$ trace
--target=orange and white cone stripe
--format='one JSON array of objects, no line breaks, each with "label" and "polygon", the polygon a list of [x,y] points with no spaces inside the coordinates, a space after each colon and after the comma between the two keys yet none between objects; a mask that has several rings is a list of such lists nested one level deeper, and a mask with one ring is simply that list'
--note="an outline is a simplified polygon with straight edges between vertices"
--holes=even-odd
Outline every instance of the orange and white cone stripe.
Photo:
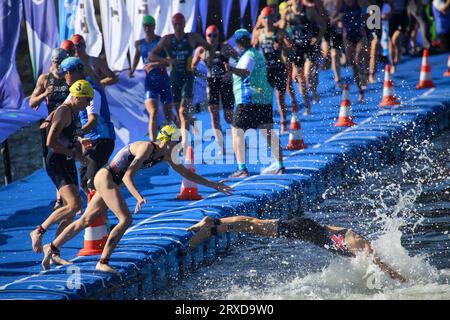
[{"label": "orange and white cone stripe", "polygon": [[[77,255],[80,256],[84,256],[97,255],[102,253],[103,249],[106,244],[108,237],[108,232],[106,228],[105,219],[103,212],[89,227],[85,229],[84,238],[84,248],[79,251]],[[95,194],[95,190],[88,195],[88,202],[90,202],[92,198]]]},{"label": "orange and white cone stripe", "polygon": [[286,147],[287,150],[301,150],[306,148],[307,147],[305,143],[304,142],[303,136],[300,119],[298,117],[297,112],[293,111],[291,119],[290,128],[289,141],[287,146]]},{"label": "orange and white cone stripe", "polygon": [[357,124],[353,122],[351,104],[349,96],[349,89],[348,84],[344,84],[343,88],[343,92],[340,109],[339,116],[338,120],[335,126],[353,126]]},{"label": "orange and white cone stripe", "polygon": [[[191,181],[183,177],[182,182],[180,193],[176,197],[177,200],[200,200],[204,198],[198,193],[198,188],[197,183]],[[187,152],[185,160],[185,167],[190,171],[195,173],[194,160],[194,154],[192,146],[187,146]]]},{"label": "orange and white cone stripe", "polygon": [[390,69],[390,65],[386,65],[385,71],[385,75],[383,92],[383,96],[382,100],[379,105],[380,107],[391,106],[399,105],[400,103],[397,99],[394,90],[394,86],[392,78],[391,80]]},{"label": "orange and white cone stripe", "polygon": [[429,58],[429,53],[427,49],[424,49],[421,68],[420,77],[419,83],[416,85],[416,89],[420,89],[431,88],[435,87],[434,83],[432,82],[431,71],[431,67],[429,63],[428,56]]},{"label": "orange and white cone stripe", "polygon": [[450,77],[450,54],[448,57],[447,66],[447,70],[448,71],[444,72],[443,76],[446,77]]}]

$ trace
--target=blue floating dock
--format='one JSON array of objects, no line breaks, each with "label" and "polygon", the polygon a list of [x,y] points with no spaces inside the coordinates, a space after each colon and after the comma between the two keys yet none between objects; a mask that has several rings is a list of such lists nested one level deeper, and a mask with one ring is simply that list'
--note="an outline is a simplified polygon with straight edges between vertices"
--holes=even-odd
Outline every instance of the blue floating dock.
[{"label": "blue floating dock", "polygon": [[[312,116],[301,116],[304,138],[308,148],[300,151],[285,152],[286,175],[276,176],[264,173],[269,169],[259,165],[249,165],[251,176],[245,179],[232,181],[235,191],[232,196],[225,196],[203,186],[198,187],[203,200],[192,202],[176,201],[175,197],[181,186],[181,177],[165,166],[140,171],[135,178],[136,185],[148,201],[140,213],[133,216],[133,224],[125,234],[111,258],[111,265],[121,273],[120,279],[94,269],[99,256],[75,257],[83,243],[83,234],[78,235],[63,248],[62,256],[73,261],[73,265],[55,268],[45,272],[39,271],[42,255],[32,252],[29,234],[50,213],[55,191],[53,185],[43,169],[26,178],[0,189],[0,299],[66,300],[71,299],[133,299],[151,296],[152,292],[169,284],[205,262],[214,260],[217,254],[225,252],[241,236],[224,234],[211,238],[191,252],[186,246],[191,236],[185,229],[199,221],[206,215],[217,217],[243,214],[260,217],[283,218],[321,199],[321,195],[327,188],[353,181],[361,170],[373,170],[402,159],[401,144],[406,140],[417,143],[436,135],[449,127],[450,109],[450,78],[441,77],[446,68],[447,55],[430,56],[436,89],[418,91],[414,87],[418,80],[421,60],[417,58],[403,62],[394,77],[395,89],[403,104],[397,107],[380,109],[378,105],[383,91],[382,82],[369,86],[366,105],[356,104],[356,89],[353,83],[350,90],[354,120],[359,124],[351,128],[338,128],[334,126],[338,116],[341,93],[334,93],[330,71],[320,73],[321,102],[312,106]],[[197,172],[213,180],[224,179],[235,170],[235,165],[228,164],[214,165],[196,165]],[[130,210],[134,209],[135,199],[123,188]],[[203,113],[197,117],[203,121],[204,130],[209,122],[209,114]],[[54,237],[55,227],[45,234],[44,242],[49,242]],[[288,143],[288,134],[281,137],[282,146]],[[109,212],[111,224],[118,220]],[[274,122],[280,123],[277,113]]]}]

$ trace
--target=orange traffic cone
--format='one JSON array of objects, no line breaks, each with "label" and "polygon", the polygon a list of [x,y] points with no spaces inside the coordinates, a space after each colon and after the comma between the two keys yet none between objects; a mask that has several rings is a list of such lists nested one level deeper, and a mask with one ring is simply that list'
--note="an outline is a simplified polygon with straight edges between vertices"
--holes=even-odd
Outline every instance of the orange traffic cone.
[{"label": "orange traffic cone", "polygon": [[431,67],[428,60],[429,54],[428,50],[424,49],[421,68],[420,76],[420,80],[418,84],[416,85],[416,89],[420,89],[431,88],[435,87],[434,83],[432,82],[431,75]]},{"label": "orange traffic cone", "polygon": [[444,72],[443,76],[446,77],[450,77],[450,56],[449,54],[448,59],[447,66],[448,68],[446,72]]},{"label": "orange traffic cone", "polygon": [[[183,177],[182,182],[180,193],[176,197],[177,200],[200,200],[204,198],[198,193],[198,187],[196,183],[189,180]],[[188,146],[185,161],[185,167],[189,170],[195,173],[194,160],[194,154],[192,146]]]},{"label": "orange traffic cone", "polygon": [[299,119],[298,115],[297,108],[293,108],[292,111],[292,115],[290,124],[290,128],[289,141],[287,146],[286,147],[287,150],[301,150],[307,148],[306,144],[304,142],[303,136],[300,119]]},{"label": "orange traffic cone", "polygon": [[383,92],[383,96],[382,100],[379,105],[380,107],[391,106],[399,105],[400,103],[397,99],[394,90],[393,80],[391,79],[390,72],[390,65],[386,65],[385,70],[385,75]]},{"label": "orange traffic cone", "polygon": [[353,126],[357,124],[353,122],[351,104],[349,97],[349,88],[348,84],[344,84],[343,87],[343,92],[338,121],[335,125],[340,127],[345,126]]},{"label": "orange traffic cone", "polygon": [[[79,251],[77,255],[80,256],[85,256],[96,255],[101,254],[106,243],[107,242],[108,234],[106,227],[104,214],[103,213],[87,228],[86,228],[84,236],[84,248]],[[95,194],[95,190],[89,193],[88,198],[88,204]]]}]

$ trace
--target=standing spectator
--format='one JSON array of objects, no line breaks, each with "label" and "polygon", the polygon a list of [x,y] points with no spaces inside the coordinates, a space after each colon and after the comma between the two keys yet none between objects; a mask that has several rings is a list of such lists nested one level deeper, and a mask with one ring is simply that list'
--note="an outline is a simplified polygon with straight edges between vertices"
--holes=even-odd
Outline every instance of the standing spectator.
[{"label": "standing spectator", "polygon": [[238,170],[233,173],[229,178],[241,178],[249,175],[245,159],[245,132],[249,129],[258,129],[264,131],[268,144],[277,163],[277,169],[273,174],[282,174],[286,172],[283,164],[281,147],[279,139],[273,129],[273,112],[272,108],[273,94],[273,90],[267,81],[265,60],[262,54],[252,47],[251,42],[251,34],[245,29],[239,29],[234,34],[237,46],[242,53],[236,67],[232,67],[226,64],[228,70],[233,73],[233,90],[237,106],[234,116],[232,128],[233,136],[233,145],[237,160],[238,166]]}]

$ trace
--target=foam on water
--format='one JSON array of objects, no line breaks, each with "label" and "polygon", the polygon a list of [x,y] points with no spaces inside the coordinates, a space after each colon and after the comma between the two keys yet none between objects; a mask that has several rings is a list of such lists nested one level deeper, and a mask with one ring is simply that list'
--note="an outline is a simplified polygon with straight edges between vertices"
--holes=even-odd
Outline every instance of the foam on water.
[{"label": "foam on water", "polygon": [[[412,163],[407,160],[399,167],[403,178],[398,182],[372,189],[370,193],[363,195],[363,200],[367,201],[374,210],[375,215],[370,224],[376,224],[381,231],[376,234],[377,238],[371,241],[376,254],[407,278],[407,282],[403,284],[396,280],[392,280],[388,276],[372,263],[370,258],[362,255],[358,256],[354,259],[348,259],[340,257],[333,257],[329,265],[317,272],[296,276],[285,283],[278,279],[267,279],[268,286],[263,291],[259,289],[255,290],[249,286],[233,286],[227,295],[226,299],[450,299],[450,269],[438,270],[429,264],[426,255],[420,255],[410,256],[407,250],[401,244],[402,233],[401,229],[407,227],[413,219],[412,231],[424,220],[415,210],[414,204],[423,191],[423,183],[432,179],[436,179],[436,170],[435,159],[426,152],[432,147],[430,141],[426,141],[419,147],[405,146],[409,154],[408,158]],[[379,180],[384,173],[378,171],[362,173],[361,182],[373,179]],[[449,172],[444,170],[437,173],[437,179],[445,179]],[[409,186],[405,191],[401,189],[405,184]],[[324,196],[335,193],[328,190]]]}]

